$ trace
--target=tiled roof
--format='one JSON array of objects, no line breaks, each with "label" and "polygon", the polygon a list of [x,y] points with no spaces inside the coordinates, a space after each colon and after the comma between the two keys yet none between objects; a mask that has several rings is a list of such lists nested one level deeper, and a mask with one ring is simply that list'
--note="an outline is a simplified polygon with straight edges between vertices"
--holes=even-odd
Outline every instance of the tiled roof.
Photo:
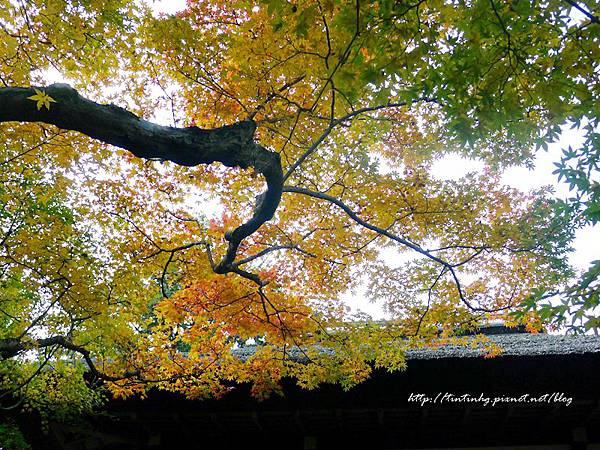
[{"label": "tiled roof", "polygon": [[[592,353],[600,353],[600,336],[580,335],[563,335],[541,334],[517,333],[513,334],[499,334],[487,336],[491,341],[497,344],[502,350],[501,356],[535,356]],[[433,349],[429,348],[425,349],[411,350],[407,351],[407,359],[465,358],[482,356],[482,350],[466,346],[446,345]]]},{"label": "tiled roof", "polygon": [[[541,333],[537,334],[521,333],[512,333],[508,334],[491,334],[486,337],[498,345],[501,350],[500,356],[533,356],[600,353],[600,336],[584,335],[557,335]],[[438,347],[408,350],[406,356],[408,360],[451,358],[471,358],[484,356],[486,351],[482,346],[475,348],[465,345],[442,345]],[[256,347],[251,346],[234,349],[234,354],[244,361],[255,353]],[[304,353],[297,348],[289,348],[288,355],[292,358],[300,361],[306,358]],[[332,349],[320,348],[323,354],[331,353]]]}]

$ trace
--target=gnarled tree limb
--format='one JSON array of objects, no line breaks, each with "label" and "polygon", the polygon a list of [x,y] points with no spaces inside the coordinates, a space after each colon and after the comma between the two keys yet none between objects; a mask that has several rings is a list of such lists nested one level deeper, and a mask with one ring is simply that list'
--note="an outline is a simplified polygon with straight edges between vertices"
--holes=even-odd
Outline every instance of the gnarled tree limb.
[{"label": "gnarled tree limb", "polygon": [[213,269],[218,273],[234,272],[233,262],[241,241],[253,233],[264,223],[272,218],[280,202],[283,182],[283,174],[279,154],[272,152],[256,143],[253,139],[256,126],[253,121],[244,121],[214,129],[200,129],[196,127],[176,128],[151,123],[118,106],[98,104],[79,95],[75,89],[65,84],[55,84],[38,89],[54,99],[49,108],[42,106],[39,110],[35,101],[28,98],[36,94],[35,89],[18,87],[0,88],[0,122],[16,121],[21,122],[41,122],[54,125],[62,129],[77,131],[97,140],[122,148],[141,158],[168,160],[180,165],[189,166],[219,162],[230,167],[253,168],[264,176],[268,188],[259,198],[252,217],[245,223],[225,234],[229,244],[226,255]]},{"label": "gnarled tree limb", "polygon": [[0,339],[0,360],[8,359],[17,356],[18,354],[33,348],[41,348],[57,346],[81,354],[88,366],[92,374],[96,377],[105,381],[117,381],[139,375],[139,371],[128,372],[120,376],[113,376],[105,374],[98,370],[93,361],[89,350],[81,346],[75,344],[64,336],[50,336],[52,337],[38,339],[29,344],[17,339]]}]

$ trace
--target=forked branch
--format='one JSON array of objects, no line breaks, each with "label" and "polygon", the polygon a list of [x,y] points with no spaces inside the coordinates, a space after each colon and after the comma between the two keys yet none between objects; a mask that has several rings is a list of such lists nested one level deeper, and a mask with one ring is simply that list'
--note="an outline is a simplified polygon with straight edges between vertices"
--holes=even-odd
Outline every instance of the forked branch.
[{"label": "forked branch", "polygon": [[98,370],[91,356],[90,351],[83,347],[75,344],[64,336],[54,336],[46,338],[40,338],[29,344],[21,340],[13,339],[4,339],[0,340],[0,360],[12,358],[25,351],[34,348],[60,347],[80,354],[86,362],[92,375],[99,379],[106,381],[117,381],[137,376],[141,373],[138,371],[133,371],[125,373],[121,376],[114,376],[108,375]]},{"label": "forked branch", "polygon": [[452,277],[457,289],[460,300],[472,311],[487,312],[495,312],[500,309],[491,309],[475,306],[468,301],[465,296],[455,268],[465,263],[463,262],[453,264],[432,254],[431,252],[408,240],[389,231],[389,229],[385,229],[372,224],[360,218],[350,207],[340,200],[330,195],[300,187],[292,186],[283,186],[283,192],[295,193],[326,201],[335,205],[341,209],[354,221],[360,225],[378,234],[386,237],[402,245],[407,247],[433,261],[441,265]]},{"label": "forked branch", "polygon": [[129,151],[139,158],[171,161],[184,167],[219,162],[230,167],[253,168],[264,176],[267,186],[266,191],[260,195],[252,216],[247,222],[226,233],[225,237],[229,244],[225,257],[213,267],[216,273],[227,273],[235,271],[232,265],[241,241],[252,234],[264,223],[272,218],[280,202],[283,182],[283,174],[279,155],[266,149],[254,141],[255,123],[249,120],[213,129],[201,129],[196,127],[178,128],[163,126],[149,122],[118,106],[98,104],[79,95],[75,89],[65,84],[54,84],[45,88],[37,89],[55,100],[47,106],[38,104],[29,98],[36,95],[36,88],[13,87],[0,88],[0,122],[16,121],[21,122],[41,122],[54,125],[62,129],[77,131],[100,141]]}]

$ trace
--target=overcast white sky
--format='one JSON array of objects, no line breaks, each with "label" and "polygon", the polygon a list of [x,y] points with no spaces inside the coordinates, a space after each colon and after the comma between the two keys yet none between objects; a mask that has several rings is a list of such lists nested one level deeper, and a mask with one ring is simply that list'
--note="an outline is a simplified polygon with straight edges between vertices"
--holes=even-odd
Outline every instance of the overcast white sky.
[{"label": "overcast white sky", "polygon": [[157,12],[165,13],[170,14],[183,10],[186,6],[186,0],[150,0],[153,5],[153,9]]}]

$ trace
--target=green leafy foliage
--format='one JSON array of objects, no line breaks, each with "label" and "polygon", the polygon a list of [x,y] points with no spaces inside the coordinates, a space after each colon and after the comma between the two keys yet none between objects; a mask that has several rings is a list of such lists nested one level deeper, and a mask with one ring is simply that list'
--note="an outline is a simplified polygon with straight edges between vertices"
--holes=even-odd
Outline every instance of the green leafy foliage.
[{"label": "green leafy foliage", "polygon": [[17,425],[11,420],[2,420],[0,423],[0,448],[3,450],[27,450],[31,449]]}]

